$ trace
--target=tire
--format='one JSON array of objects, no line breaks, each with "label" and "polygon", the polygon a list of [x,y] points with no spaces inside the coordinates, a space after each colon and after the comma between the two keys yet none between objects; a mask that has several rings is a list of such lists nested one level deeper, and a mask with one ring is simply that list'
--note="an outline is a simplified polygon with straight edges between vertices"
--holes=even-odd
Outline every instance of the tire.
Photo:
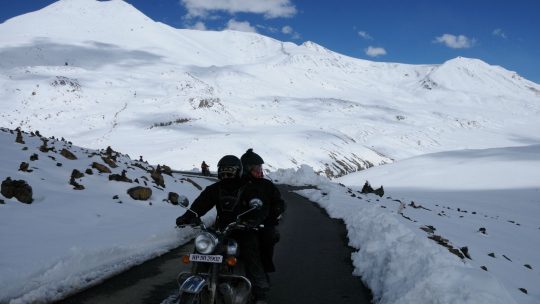
[{"label": "tire", "polygon": [[178,304],[202,304],[200,294],[193,294],[185,292],[180,295],[180,300],[179,298]]}]

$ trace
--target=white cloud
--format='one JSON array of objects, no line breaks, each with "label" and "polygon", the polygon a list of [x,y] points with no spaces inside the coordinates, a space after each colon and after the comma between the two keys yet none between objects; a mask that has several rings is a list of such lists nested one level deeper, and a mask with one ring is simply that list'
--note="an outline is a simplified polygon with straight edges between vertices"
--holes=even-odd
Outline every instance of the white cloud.
[{"label": "white cloud", "polygon": [[233,19],[230,19],[227,24],[226,29],[231,30],[233,30],[245,32],[257,32],[256,28],[252,26],[249,22],[245,21],[237,21]]},{"label": "white cloud", "polygon": [[498,36],[503,38],[506,39],[507,37],[506,33],[502,30],[502,29],[498,28],[496,29],[491,33],[495,36]]},{"label": "white cloud", "polygon": [[228,14],[243,13],[263,14],[265,18],[291,17],[296,14],[296,7],[288,0],[180,0],[181,4],[184,5],[188,12],[188,17],[206,17],[211,11],[222,11],[230,13]]},{"label": "white cloud", "polygon": [[358,31],[358,35],[363,38],[367,40],[371,40],[373,39],[367,32],[363,31]]},{"label": "white cloud", "polygon": [[291,34],[293,33],[293,29],[292,27],[287,25],[288,26],[283,26],[282,29],[282,33],[287,34]]},{"label": "white cloud", "polygon": [[367,55],[371,57],[376,57],[382,55],[386,55],[387,53],[385,49],[381,47],[377,47],[369,46],[368,48],[364,49],[364,50],[366,54]]},{"label": "white cloud", "polygon": [[199,21],[197,22],[193,25],[190,27],[188,28],[198,30],[203,30],[203,31],[207,30],[207,28],[205,24],[203,22]]},{"label": "white cloud", "polygon": [[468,48],[472,47],[475,43],[476,41],[475,39],[471,39],[463,35],[459,35],[457,36],[450,34],[443,34],[442,36],[438,37],[435,38],[434,42],[437,43],[441,43],[451,48]]}]

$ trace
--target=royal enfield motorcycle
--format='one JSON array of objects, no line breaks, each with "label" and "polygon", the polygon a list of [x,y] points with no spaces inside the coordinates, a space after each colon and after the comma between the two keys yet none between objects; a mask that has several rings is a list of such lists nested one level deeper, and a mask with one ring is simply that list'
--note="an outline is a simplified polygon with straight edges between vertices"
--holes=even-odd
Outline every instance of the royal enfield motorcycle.
[{"label": "royal enfield motorcycle", "polygon": [[261,227],[254,227],[243,222],[242,217],[247,214],[262,207],[263,203],[260,199],[252,199],[249,203],[249,209],[238,216],[235,222],[230,223],[223,229],[213,229],[206,226],[200,219],[199,215],[187,207],[188,201],[181,202],[182,206],[196,215],[196,221],[191,226],[201,229],[194,241],[195,252],[181,257],[184,264],[192,264],[191,271],[179,273],[177,280],[179,285],[179,297],[178,304],[246,304],[251,302],[251,282],[246,276],[242,262],[238,260],[239,249],[238,244],[231,236],[232,231],[256,229]]}]

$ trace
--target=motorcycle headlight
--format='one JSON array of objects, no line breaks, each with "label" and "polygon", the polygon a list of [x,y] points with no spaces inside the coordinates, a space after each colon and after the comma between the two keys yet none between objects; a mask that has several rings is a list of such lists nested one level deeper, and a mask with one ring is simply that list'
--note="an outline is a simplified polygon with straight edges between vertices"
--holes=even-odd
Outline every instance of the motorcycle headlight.
[{"label": "motorcycle headlight", "polygon": [[198,252],[202,254],[209,254],[213,252],[217,245],[218,241],[217,237],[211,233],[207,232],[201,232],[195,239],[195,247]]},{"label": "motorcycle headlight", "polygon": [[227,255],[232,256],[237,256],[238,252],[238,243],[235,241],[231,239],[227,241],[226,251]]}]

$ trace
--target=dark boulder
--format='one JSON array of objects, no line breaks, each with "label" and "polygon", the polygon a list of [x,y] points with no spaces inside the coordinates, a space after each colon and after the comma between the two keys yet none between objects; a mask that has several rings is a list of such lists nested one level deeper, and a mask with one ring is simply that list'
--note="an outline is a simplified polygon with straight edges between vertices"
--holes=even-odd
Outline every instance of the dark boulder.
[{"label": "dark boulder", "polygon": [[373,193],[374,189],[371,186],[368,181],[366,181],[361,191],[362,195],[363,194]]},{"label": "dark boulder", "polygon": [[102,164],[95,162],[92,163],[92,168],[96,169],[97,170],[101,173],[111,173],[111,170],[106,166]]},{"label": "dark boulder", "polygon": [[68,150],[64,148],[63,148],[60,153],[61,155],[70,160],[74,160],[78,158],[73,154],[73,153]]},{"label": "dark boulder", "polygon": [[137,186],[138,187],[134,187],[127,190],[128,195],[129,195],[135,200],[147,200],[151,197],[152,193],[151,189],[147,187]]},{"label": "dark boulder", "polygon": [[32,195],[33,195],[31,186],[27,182],[23,180],[12,180],[8,176],[2,183],[0,192],[7,198],[11,198],[15,197],[19,201],[27,204],[31,204],[33,200]]},{"label": "dark boulder", "polygon": [[160,174],[160,170],[155,170],[151,172],[151,176],[154,181],[158,186],[165,187],[164,179],[161,173]]},{"label": "dark boulder", "polygon": [[113,174],[109,175],[109,180],[112,180],[116,181],[132,183],[132,180],[127,177],[126,174],[126,170],[123,170],[121,174]]},{"label": "dark boulder", "polygon": [[174,205],[178,205],[179,201],[179,195],[177,193],[173,192],[169,192],[168,195],[168,201],[172,204]]},{"label": "dark boulder", "polygon": [[118,166],[115,162],[115,161],[108,157],[101,157],[104,162],[112,168],[117,168]]},{"label": "dark boulder", "polygon": [[71,174],[71,178],[74,179],[78,179],[84,177],[84,174],[77,170],[78,169],[73,169],[72,173]]}]

